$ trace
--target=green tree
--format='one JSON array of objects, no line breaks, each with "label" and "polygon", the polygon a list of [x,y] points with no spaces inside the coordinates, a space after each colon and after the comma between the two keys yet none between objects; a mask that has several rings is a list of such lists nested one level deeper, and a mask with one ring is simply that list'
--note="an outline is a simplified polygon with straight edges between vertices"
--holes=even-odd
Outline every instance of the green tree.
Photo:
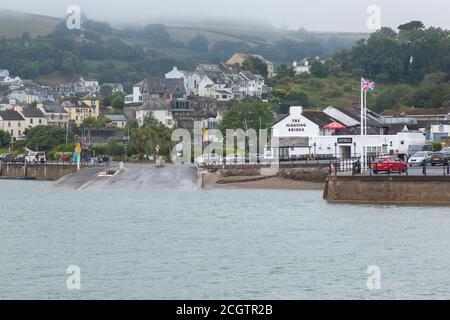
[{"label": "green tree", "polygon": [[111,105],[113,108],[118,109],[123,109],[125,105],[124,100],[124,99],[123,95],[118,95],[112,100]]},{"label": "green tree", "polygon": [[254,129],[258,131],[260,127],[264,129],[270,128],[274,120],[274,114],[269,104],[257,101],[253,102],[237,103],[230,107],[224,114],[219,126],[221,131],[226,132],[226,129]]},{"label": "green tree", "polygon": [[[65,144],[66,140],[66,129],[56,126],[39,126],[32,128],[25,131],[26,140],[25,141],[25,146],[31,150],[40,151],[49,151],[58,145]],[[73,138],[70,134],[68,137],[68,142],[71,143],[73,142]]]},{"label": "green tree", "polygon": [[11,136],[8,132],[1,130],[0,131],[0,147],[4,147],[8,146],[11,141]]},{"label": "green tree", "polygon": [[253,57],[249,56],[244,62],[242,66],[243,71],[244,70],[251,71],[252,73],[260,75],[264,77],[267,77],[267,69],[268,67],[266,63],[260,59],[255,57]]},{"label": "green tree", "polygon": [[189,40],[187,46],[190,49],[194,51],[203,52],[207,52],[209,48],[209,42],[205,36],[199,34],[195,37]]},{"label": "green tree", "polygon": [[113,92],[113,86],[110,84],[102,84],[100,90],[100,94],[105,97],[110,96]]},{"label": "green tree", "polygon": [[146,154],[152,154],[155,160],[158,153],[158,146],[159,148],[159,155],[163,155],[167,156],[172,146],[171,137],[171,130],[155,120],[148,119],[146,122],[147,124],[142,127],[138,128],[132,130],[131,137],[131,146],[138,154],[142,156]]},{"label": "green tree", "polygon": [[152,24],[147,26],[146,26],[143,32],[144,37],[149,40],[152,45],[160,47],[166,45],[168,45],[171,41],[171,37],[167,30],[167,29],[164,25],[156,24]]},{"label": "green tree", "polygon": [[83,127],[89,128],[93,128],[106,127],[109,122],[110,122],[108,119],[101,117],[97,119],[96,119],[93,117],[88,117],[83,121],[82,126]]},{"label": "green tree", "polygon": [[310,70],[311,74],[317,77],[327,77],[328,75],[328,71],[326,66],[325,65],[325,64],[318,60],[314,60],[311,64],[311,66]]},{"label": "green tree", "polygon": [[281,78],[284,77],[292,77],[295,75],[294,71],[292,67],[286,64],[281,64],[277,69],[277,77]]}]

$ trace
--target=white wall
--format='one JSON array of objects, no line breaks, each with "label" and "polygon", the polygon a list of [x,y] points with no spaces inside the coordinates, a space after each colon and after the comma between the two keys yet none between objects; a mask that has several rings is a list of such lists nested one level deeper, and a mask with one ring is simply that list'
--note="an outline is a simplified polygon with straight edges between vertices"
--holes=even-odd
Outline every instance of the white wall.
[{"label": "white wall", "polygon": [[273,127],[273,136],[278,137],[311,137],[320,135],[320,127],[302,115],[303,107],[291,107],[289,116],[278,123]]}]

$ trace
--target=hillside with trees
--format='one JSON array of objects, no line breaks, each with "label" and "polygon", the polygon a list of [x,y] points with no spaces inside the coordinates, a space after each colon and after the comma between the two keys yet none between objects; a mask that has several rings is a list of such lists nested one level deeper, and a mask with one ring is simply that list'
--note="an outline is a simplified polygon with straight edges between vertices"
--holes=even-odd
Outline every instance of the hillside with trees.
[{"label": "hillside with trees", "polygon": [[398,32],[388,28],[384,28],[372,34],[369,38],[357,41],[353,47],[339,51],[323,62],[315,61],[311,66],[311,75],[294,76],[291,69],[287,66],[281,66],[278,71],[278,76],[273,82],[274,89],[272,102],[281,106],[282,111],[286,111],[286,107],[295,103],[316,108],[323,108],[329,105],[351,105],[359,102],[359,79],[363,77],[371,79],[377,83],[377,87],[374,93],[369,96],[369,106],[373,109],[378,111],[403,106],[421,108],[450,107],[450,31],[432,27],[427,28],[418,20],[398,26]]},{"label": "hillside with trees", "polygon": [[[35,79],[45,84],[52,84],[81,77],[97,79],[101,82],[110,83],[122,82],[128,91],[134,83],[149,75],[161,75],[169,71],[175,64],[181,69],[193,69],[198,63],[217,63],[225,61],[234,52],[251,52],[262,55],[278,65],[282,63],[291,64],[294,60],[310,55],[328,57],[339,49],[352,46],[355,40],[365,35],[343,34],[323,34],[317,35],[304,30],[294,31],[285,31],[274,29],[264,31],[256,30],[257,36],[248,28],[239,33],[237,29],[212,27],[172,27],[154,23],[143,27],[129,27],[117,29],[106,23],[86,19],[83,32],[67,29],[64,21],[52,19],[45,27],[53,30],[47,34],[37,34],[26,32],[13,36],[14,32],[4,33],[0,29],[0,67],[9,69],[13,75],[18,75],[23,78]],[[10,29],[20,25],[19,21],[11,20]]]}]

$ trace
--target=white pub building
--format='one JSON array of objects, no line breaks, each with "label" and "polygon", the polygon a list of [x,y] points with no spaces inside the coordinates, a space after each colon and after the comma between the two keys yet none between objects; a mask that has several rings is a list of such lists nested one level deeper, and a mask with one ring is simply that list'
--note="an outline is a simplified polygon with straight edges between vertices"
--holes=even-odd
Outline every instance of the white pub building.
[{"label": "white pub building", "polygon": [[[279,153],[280,159],[302,159],[306,158],[317,159],[328,159],[332,158],[347,159],[361,157],[363,141],[361,134],[360,112],[358,108],[350,108],[328,107],[324,111],[312,110],[305,110],[301,107],[290,107],[290,113],[272,126],[272,135],[279,138]],[[410,145],[426,144],[424,132],[410,130],[406,124],[386,124],[383,118],[375,113],[368,111],[368,117],[367,122],[368,132],[364,139],[364,144],[367,148],[368,158],[383,155],[405,155]],[[270,148],[269,152],[274,156],[276,151]]]}]

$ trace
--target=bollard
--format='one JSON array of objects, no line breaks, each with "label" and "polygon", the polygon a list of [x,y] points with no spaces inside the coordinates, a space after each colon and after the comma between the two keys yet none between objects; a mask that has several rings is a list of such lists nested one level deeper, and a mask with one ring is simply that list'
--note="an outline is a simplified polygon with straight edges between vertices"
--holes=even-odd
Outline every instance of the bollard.
[{"label": "bollard", "polygon": [[427,176],[425,175],[427,175],[427,168],[426,170],[427,167],[425,163],[423,166],[423,173],[422,171],[423,175]]}]

